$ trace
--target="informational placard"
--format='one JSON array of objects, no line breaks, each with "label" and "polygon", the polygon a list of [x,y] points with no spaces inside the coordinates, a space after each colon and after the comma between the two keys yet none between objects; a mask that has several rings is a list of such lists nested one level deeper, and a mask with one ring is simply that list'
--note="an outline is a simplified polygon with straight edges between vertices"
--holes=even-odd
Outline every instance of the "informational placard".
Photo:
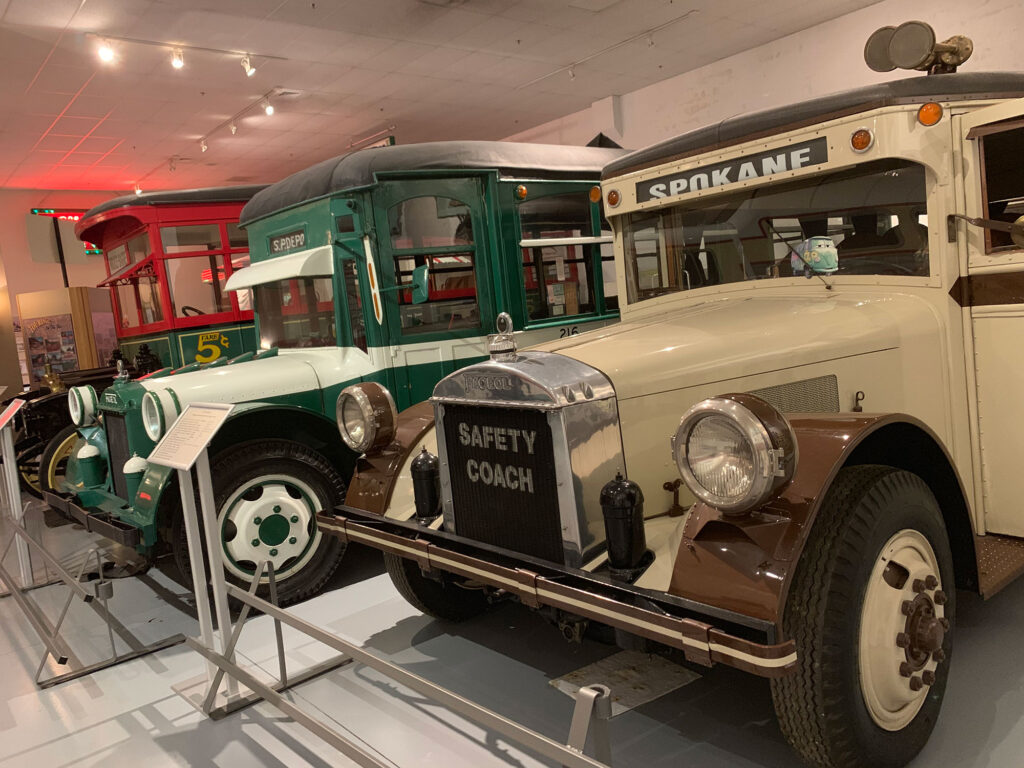
[{"label": "informational placard", "polygon": [[233,410],[234,404],[206,403],[193,403],[188,405],[148,457],[148,462],[181,470],[189,471]]},{"label": "informational placard", "polygon": [[13,399],[0,415],[0,430],[4,429],[10,422],[16,414],[25,404],[25,400],[21,399]]}]

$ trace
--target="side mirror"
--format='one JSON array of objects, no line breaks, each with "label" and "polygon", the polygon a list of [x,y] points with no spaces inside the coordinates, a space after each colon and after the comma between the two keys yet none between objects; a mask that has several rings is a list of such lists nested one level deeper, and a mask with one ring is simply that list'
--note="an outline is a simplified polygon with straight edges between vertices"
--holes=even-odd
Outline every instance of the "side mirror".
[{"label": "side mirror", "polygon": [[425,303],[429,297],[429,287],[428,283],[429,271],[428,263],[414,268],[412,282],[412,303],[415,304]]}]

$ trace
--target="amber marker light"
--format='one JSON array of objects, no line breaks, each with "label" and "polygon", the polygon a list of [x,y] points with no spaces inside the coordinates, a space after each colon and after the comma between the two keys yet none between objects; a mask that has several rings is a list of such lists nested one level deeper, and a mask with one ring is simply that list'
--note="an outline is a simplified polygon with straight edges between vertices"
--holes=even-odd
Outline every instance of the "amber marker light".
[{"label": "amber marker light", "polygon": [[515,189],[515,195],[517,199],[521,200],[525,199],[528,193],[527,187],[524,185],[518,185]]},{"label": "amber marker light", "polygon": [[872,146],[873,142],[873,134],[867,129],[862,128],[855,131],[851,136],[851,146],[855,152],[864,152]]},{"label": "amber marker light", "polygon": [[941,120],[943,113],[943,109],[941,105],[935,102],[929,102],[924,104],[918,109],[917,118],[919,123],[924,126],[929,127],[935,125]]},{"label": "amber marker light", "polygon": [[618,190],[613,189],[608,192],[607,197],[607,204],[611,207],[616,207],[620,204],[621,200],[621,196]]},{"label": "amber marker light", "polygon": [[596,203],[600,202],[601,198],[601,190],[599,186],[593,186],[590,190],[589,194],[589,198],[592,203]]}]

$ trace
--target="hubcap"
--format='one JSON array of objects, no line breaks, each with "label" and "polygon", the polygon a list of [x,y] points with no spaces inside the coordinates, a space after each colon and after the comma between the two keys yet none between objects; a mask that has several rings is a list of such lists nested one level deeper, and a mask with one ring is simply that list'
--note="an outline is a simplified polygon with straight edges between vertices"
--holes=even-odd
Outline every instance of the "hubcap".
[{"label": "hubcap", "polygon": [[292,477],[281,475],[266,475],[248,481],[235,490],[221,507],[218,517],[224,550],[226,569],[240,579],[251,581],[258,563],[266,559],[273,563],[276,578],[282,579],[292,575],[306,565],[318,545],[321,535],[315,525],[315,511],[326,506],[308,485]]},{"label": "hubcap", "polygon": [[904,529],[893,536],[880,551],[867,585],[862,606],[859,639],[859,665],[862,694],[870,715],[877,725],[889,731],[900,731],[914,719],[926,699],[929,686],[934,683],[937,667],[945,657],[943,645],[949,625],[943,613],[947,597],[942,588],[937,560],[930,544],[923,534],[911,529]]}]

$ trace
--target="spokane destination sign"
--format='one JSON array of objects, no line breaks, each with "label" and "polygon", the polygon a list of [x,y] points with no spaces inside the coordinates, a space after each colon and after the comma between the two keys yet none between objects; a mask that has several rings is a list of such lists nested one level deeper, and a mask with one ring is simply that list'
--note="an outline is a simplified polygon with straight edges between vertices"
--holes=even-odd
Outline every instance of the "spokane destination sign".
[{"label": "spokane destination sign", "polygon": [[754,179],[825,163],[828,159],[827,138],[821,137],[807,142],[774,149],[759,153],[735,158],[719,163],[678,172],[636,183],[636,199],[638,203],[710,188],[723,186],[741,181]]}]

